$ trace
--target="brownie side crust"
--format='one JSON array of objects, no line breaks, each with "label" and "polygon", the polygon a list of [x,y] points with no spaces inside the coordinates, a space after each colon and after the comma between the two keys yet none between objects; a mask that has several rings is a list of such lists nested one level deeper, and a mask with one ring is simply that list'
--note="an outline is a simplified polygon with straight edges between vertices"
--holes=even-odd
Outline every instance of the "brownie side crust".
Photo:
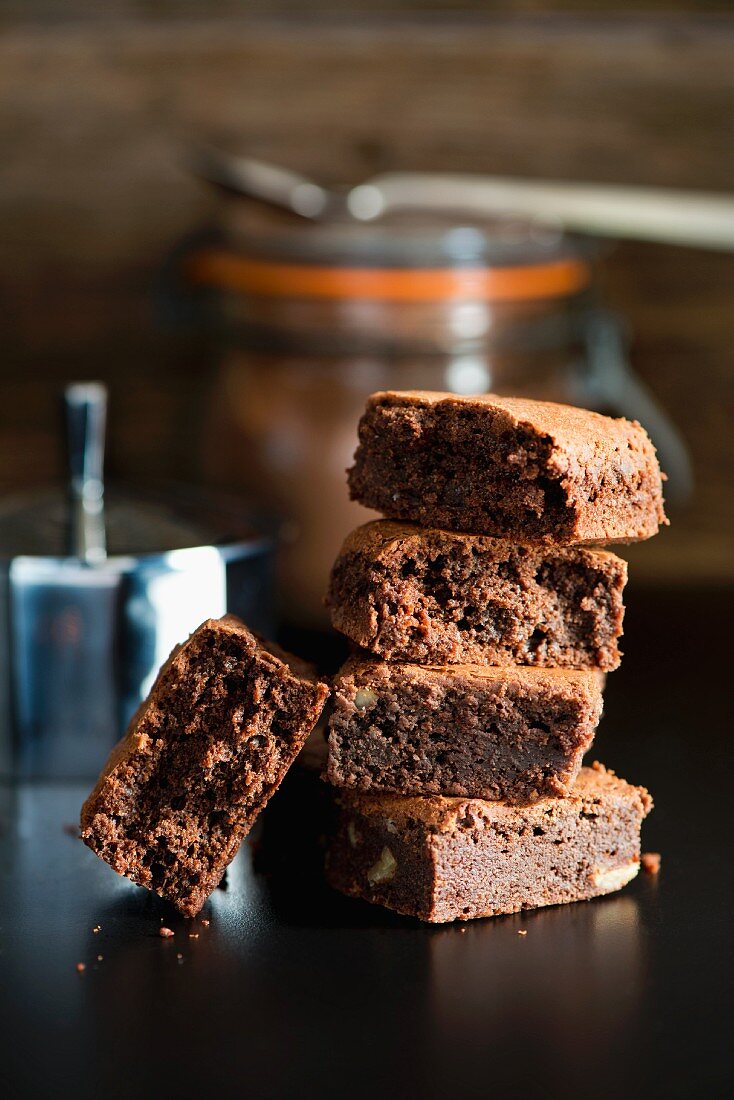
[{"label": "brownie side crust", "polygon": [[280,783],[318,719],[329,692],[307,664],[256,638],[238,619],[230,616],[206,622],[168,658],[148,697],[133,719],[125,736],[112,753],[81,814],[81,835],[86,844],[116,871],[173,903],[186,917],[195,915],[220,880],[254,821]]},{"label": "brownie side crust", "polygon": [[470,397],[424,391],[381,392],[371,396],[359,426],[359,444],[349,476],[350,497],[392,519],[525,542],[562,544],[631,541],[651,537],[666,520],[663,509],[662,481],[654,447],[640,424],[554,403],[485,395]]},{"label": "brownie side crust", "polygon": [[598,764],[582,769],[571,793],[563,799],[546,799],[521,808],[502,803],[439,797],[413,798],[340,792],[339,821],[327,858],[327,876],[331,885],[342,892],[429,922],[444,922],[505,914],[533,908],[588,899],[618,890],[637,874],[640,864],[640,824],[653,806],[646,789],[630,785]]},{"label": "brownie side crust", "polygon": [[627,563],[610,552],[585,547],[547,548],[515,544],[508,541],[380,520],[359,527],[347,537],[332,571],[328,599],[333,625],[358,645],[383,659],[427,664],[476,663],[613,670],[619,665],[624,606],[622,596],[627,577]]},{"label": "brownie side crust", "polygon": [[593,671],[550,670],[459,665],[433,669],[406,664],[394,664],[357,657],[352,657],[334,678],[334,706],[329,721],[329,751],[326,778],[334,786],[365,791],[387,791],[407,795],[441,794],[503,800],[522,804],[548,795],[566,796],[577,776],[583,756],[591,744],[602,710],[603,674]]}]

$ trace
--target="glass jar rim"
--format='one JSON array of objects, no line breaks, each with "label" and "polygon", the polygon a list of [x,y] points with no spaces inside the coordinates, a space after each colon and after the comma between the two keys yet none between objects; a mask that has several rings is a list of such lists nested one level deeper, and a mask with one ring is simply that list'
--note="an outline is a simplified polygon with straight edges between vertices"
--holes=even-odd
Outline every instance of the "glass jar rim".
[{"label": "glass jar rim", "polygon": [[377,220],[366,222],[336,218],[322,221],[289,218],[246,201],[229,199],[220,209],[219,222],[226,243],[236,251],[271,261],[357,267],[433,268],[455,266],[484,267],[528,265],[569,257],[592,258],[598,247],[593,238],[567,233],[558,225],[517,217],[478,217],[456,212],[428,212],[397,211]]}]

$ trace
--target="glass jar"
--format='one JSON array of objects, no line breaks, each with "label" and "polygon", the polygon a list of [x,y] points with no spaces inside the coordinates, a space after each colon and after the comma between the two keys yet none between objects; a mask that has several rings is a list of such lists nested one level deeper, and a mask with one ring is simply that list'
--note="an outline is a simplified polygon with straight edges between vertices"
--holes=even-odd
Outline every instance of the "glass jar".
[{"label": "glass jar", "polygon": [[[426,389],[468,394],[492,392],[558,400],[629,416],[631,379],[614,323],[599,310],[594,291],[595,250],[589,244],[534,225],[505,222],[472,225],[399,218],[373,225],[287,223],[266,225],[250,216],[243,225],[242,203],[219,240],[193,250],[184,263],[188,282],[207,291],[224,336],[208,416],[203,462],[207,476],[228,487],[242,489],[287,521],[279,575],[284,618],[298,626],[319,627],[327,622],[323,601],[331,565],[347,532],[373,515],[349,499],[345,474],[356,447],[358,422],[368,394],[383,389]],[[594,361],[611,350],[615,365],[598,372]]]}]

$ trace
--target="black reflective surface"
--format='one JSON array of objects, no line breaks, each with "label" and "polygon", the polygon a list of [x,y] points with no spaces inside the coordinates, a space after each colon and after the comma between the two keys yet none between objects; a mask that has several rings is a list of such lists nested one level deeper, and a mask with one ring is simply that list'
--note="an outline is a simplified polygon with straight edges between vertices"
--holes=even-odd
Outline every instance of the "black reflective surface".
[{"label": "black reflective surface", "polygon": [[[85,790],[78,787],[26,786],[0,789],[0,1097],[127,1097],[494,1096],[499,1088],[517,1097],[594,1096],[721,1096],[732,1087],[732,1044],[731,707],[727,629],[734,603],[727,593],[653,596],[631,590],[624,667],[609,678],[606,712],[593,754],[631,780],[648,784],[657,802],[644,832],[644,848],[664,855],[659,879],[641,876],[622,893],[604,900],[463,925],[428,927],[330,893],[307,868],[266,858],[259,840],[245,845],[201,917],[191,923],[115,875],[63,829],[75,822]],[[279,828],[288,809],[287,791],[278,796]],[[169,940],[158,936],[161,919],[176,932]],[[294,837],[305,832],[301,819],[293,822]]]}]

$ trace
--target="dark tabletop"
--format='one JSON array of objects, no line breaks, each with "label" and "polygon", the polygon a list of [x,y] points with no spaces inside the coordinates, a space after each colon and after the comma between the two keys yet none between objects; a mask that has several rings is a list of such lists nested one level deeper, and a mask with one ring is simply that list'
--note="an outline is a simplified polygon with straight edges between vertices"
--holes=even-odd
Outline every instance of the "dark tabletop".
[{"label": "dark tabletop", "polygon": [[[296,785],[275,797],[271,824],[245,845],[199,919],[187,923],[161,902],[117,876],[71,835],[86,789],[82,786],[26,786],[0,789],[0,1097],[256,1097],[485,1095],[510,1087],[513,1097],[720,1096],[732,1086],[732,885],[730,848],[732,796],[730,627],[734,598],[728,593],[653,594],[629,588],[624,667],[608,679],[605,715],[592,755],[653,792],[657,806],[644,828],[643,849],[662,852],[660,877],[642,875],[622,893],[606,899],[462,925],[428,927],[327,891],[301,845],[309,830]],[[166,940],[157,934],[162,922],[176,933]],[[282,844],[292,836],[291,858]]]}]

